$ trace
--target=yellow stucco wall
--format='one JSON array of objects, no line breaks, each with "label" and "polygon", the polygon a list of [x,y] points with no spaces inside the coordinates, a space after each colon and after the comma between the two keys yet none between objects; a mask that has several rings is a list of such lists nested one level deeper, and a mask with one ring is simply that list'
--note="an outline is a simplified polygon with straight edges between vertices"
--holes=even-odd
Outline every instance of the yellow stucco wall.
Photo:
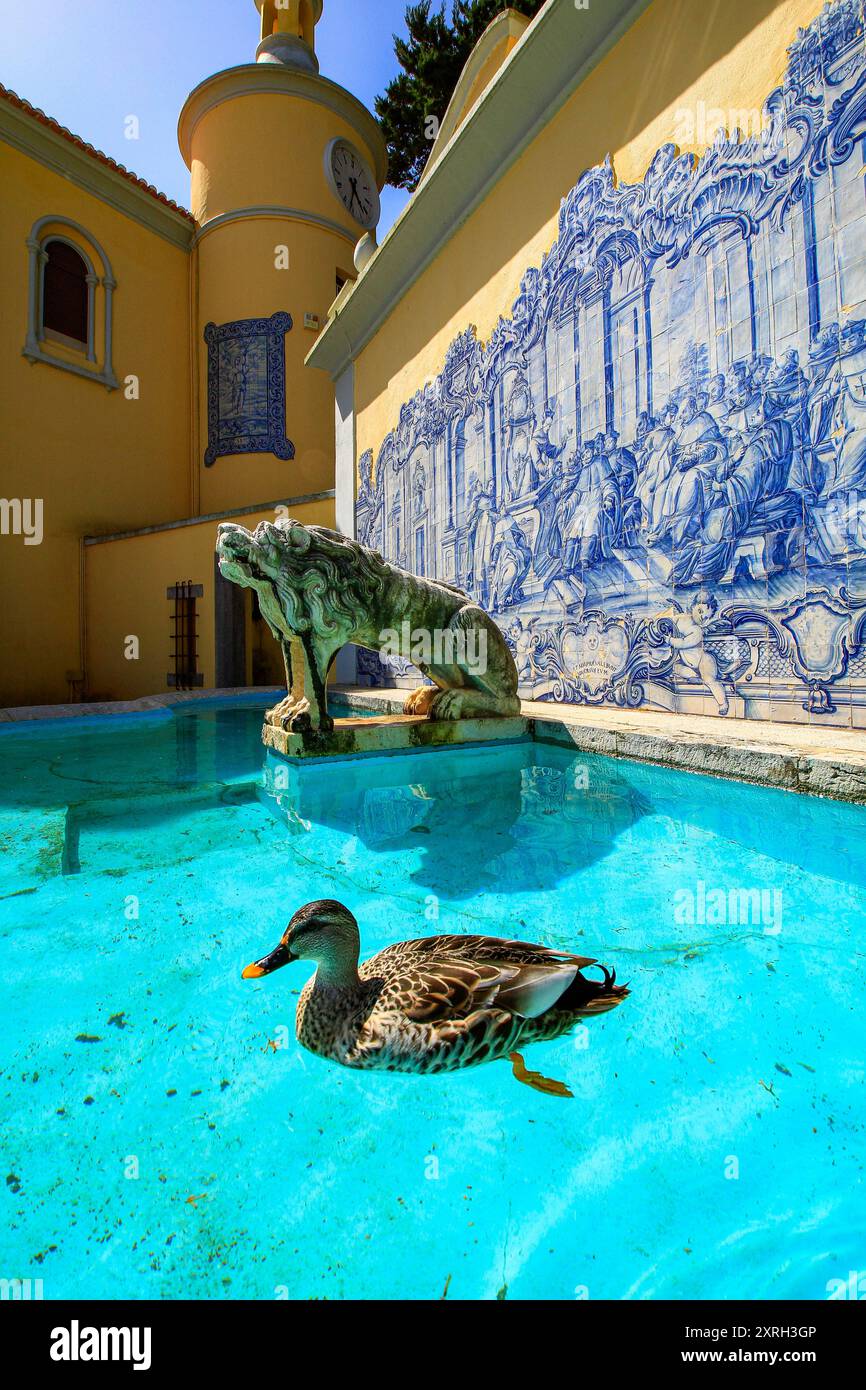
[{"label": "yellow stucco wall", "polygon": [[[164,690],[169,663],[167,586],[187,577],[205,585],[201,639],[202,667],[213,681],[212,526],[160,533],[147,539],[86,548],[83,539],[330,490],[334,474],[334,398],[328,379],[302,365],[314,336],[303,324],[308,313],[324,322],[341,278],[353,274],[353,248],[361,232],[327,185],[323,156],[330,139],[346,136],[375,164],[375,154],[344,114],[291,92],[234,94],[218,87],[223,100],[186,125],[194,211],[203,226],[200,242],[185,250],[8,144],[0,143],[0,178],[5,196],[0,242],[4,318],[0,352],[0,497],[43,499],[45,535],[41,546],[25,546],[21,536],[0,536],[0,706],[61,702],[73,693],[66,676],[87,670],[87,693],[124,697]],[[120,383],[133,373],[140,383],[140,399],[22,357],[28,318],[28,235],[37,219],[51,213],[81,224],[106,249],[116,281],[113,364]],[[207,355],[204,325],[269,315],[287,308],[295,322],[286,342],[287,432],[297,451],[291,462],[266,454],[223,457],[207,470]],[[122,637],[137,633],[148,656],[137,664],[123,661]],[[333,506],[314,506],[306,519],[333,524]],[[52,343],[53,354],[82,365],[84,355]],[[101,302],[96,303],[96,351],[103,361]],[[267,215],[267,208],[297,208],[301,219]],[[275,251],[288,246],[289,269],[277,269]],[[241,70],[241,84],[259,80],[255,67]],[[241,211],[244,217],[214,224],[214,219]],[[230,72],[213,79],[219,84],[236,81]],[[90,587],[83,603],[85,559]]]},{"label": "yellow stucco wall", "polygon": [[[198,601],[198,668],[203,674],[205,689],[215,684],[214,556],[218,522],[213,520],[85,546],[87,638],[89,690],[92,699],[130,699],[168,691],[167,675],[172,669],[172,604],[165,595],[179,580],[202,586],[204,594]],[[305,524],[334,526],[333,500],[293,505],[290,513]],[[252,529],[260,520],[274,520],[273,510],[230,517],[232,521]],[[139,660],[126,659],[126,639],[132,635],[139,639]],[[247,680],[252,681],[252,630],[247,623]]]},{"label": "yellow stucco wall", "polygon": [[[406,293],[356,360],[357,454],[377,450],[386,434],[397,425],[400,406],[442,370],[448,345],[472,323],[484,343],[501,315],[510,313],[526,268],[539,265],[556,238],[560,202],[585,170],[612,156],[616,178],[628,182],[640,181],[659,146],[674,139],[682,109],[760,110],[768,94],[782,80],[788,44],[823,8],[823,0],[655,0],[548,124]],[[701,154],[707,143],[688,147]]]},{"label": "yellow stucco wall", "polygon": [[[292,314],[293,327],[286,337],[287,433],[295,448],[295,458],[283,461],[271,453],[224,456],[200,472],[199,510],[206,513],[241,506],[252,500],[271,500],[287,493],[300,495],[332,488],[334,473],[334,401],[332,385],[324,374],[306,368],[303,360],[315,340],[315,334],[304,327],[304,315],[312,312],[323,322],[336,293],[336,273],[352,266],[352,248],[333,233],[301,223],[259,218],[228,223],[204,237],[199,246],[199,328],[197,346],[200,398],[200,457],[207,444],[207,350],[203,338],[204,325],[211,321],[220,325],[238,318],[266,317],[283,308]],[[290,270],[275,270],[275,246],[289,246]]]},{"label": "yellow stucco wall", "polygon": [[[0,494],[5,498],[43,499],[45,535],[41,545],[25,546],[21,536],[0,535],[0,705],[59,701],[67,698],[66,671],[80,668],[80,538],[87,534],[156,523],[190,512],[190,454],[189,253],[5,143],[0,143],[0,175],[4,214],[0,222],[0,277],[3,330],[0,334]],[[101,244],[110,259],[117,284],[114,315],[114,367],[121,384],[129,373],[140,378],[140,400],[127,400],[124,394],[44,364],[31,365],[22,355],[27,328],[28,254],[25,242],[36,220],[51,213],[82,224]],[[101,313],[97,305],[97,352],[101,355]],[[76,241],[76,234],[65,227],[63,234]]]},{"label": "yellow stucco wall", "polygon": [[[337,275],[353,275],[353,252],[361,230],[332,192],[325,175],[324,156],[330,140],[345,137],[375,164],[374,155],[356,129],[330,107],[287,92],[232,95],[232,83],[251,80],[241,69],[241,77],[225,74],[226,97],[196,120],[188,137],[192,192],[191,209],[204,228],[198,248],[198,295],[195,336],[198,365],[200,454],[207,444],[207,352],[203,339],[204,325],[289,311],[295,324],[286,339],[287,433],[296,449],[294,460],[282,461],[270,454],[237,455],[220,459],[200,476],[200,511],[211,512],[278,497],[287,490],[298,495],[333,487],[334,423],[333,390],[326,377],[303,366],[316,334],[304,326],[305,314],[316,315],[323,324],[337,291]],[[301,217],[248,216],[211,226],[213,220],[239,210],[293,208]],[[289,268],[278,268],[277,247],[288,248]]]}]

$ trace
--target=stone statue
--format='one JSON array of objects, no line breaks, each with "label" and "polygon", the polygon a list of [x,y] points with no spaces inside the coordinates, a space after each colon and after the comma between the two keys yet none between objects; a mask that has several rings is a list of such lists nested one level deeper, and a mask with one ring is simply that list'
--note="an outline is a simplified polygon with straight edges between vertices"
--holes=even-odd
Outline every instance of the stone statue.
[{"label": "stone statue", "polygon": [[253,533],[234,523],[220,524],[217,551],[222,575],[233,582],[256,591],[262,615],[284,653],[288,697],[266,714],[267,722],[281,729],[331,731],[334,723],[328,714],[326,681],[337,652],[349,642],[376,652],[393,642],[393,634],[404,634],[407,655],[434,684],[421,686],[408,695],[404,712],[438,720],[519,715],[518,672],[504,635],[488,615],[462,591],[439,581],[418,577],[385,562],[378,553],[334,531],[289,519],[260,523]]}]

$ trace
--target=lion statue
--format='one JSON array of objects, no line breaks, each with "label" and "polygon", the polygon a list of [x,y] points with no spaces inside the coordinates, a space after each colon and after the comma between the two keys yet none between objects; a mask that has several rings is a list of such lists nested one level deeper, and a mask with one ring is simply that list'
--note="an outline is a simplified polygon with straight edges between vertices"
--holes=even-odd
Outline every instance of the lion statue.
[{"label": "lion statue", "polygon": [[275,523],[261,522],[253,533],[234,523],[221,523],[216,547],[222,576],[256,592],[262,615],[283,650],[288,696],[266,714],[267,723],[292,731],[330,731],[334,726],[327,707],[327,677],[337,653],[348,642],[378,652],[402,633],[404,654],[433,682],[409,693],[404,712],[437,720],[516,715],[520,712],[517,669],[506,639],[491,618],[461,590],[439,581],[418,577],[385,562],[378,553],[335,531],[285,518]]}]

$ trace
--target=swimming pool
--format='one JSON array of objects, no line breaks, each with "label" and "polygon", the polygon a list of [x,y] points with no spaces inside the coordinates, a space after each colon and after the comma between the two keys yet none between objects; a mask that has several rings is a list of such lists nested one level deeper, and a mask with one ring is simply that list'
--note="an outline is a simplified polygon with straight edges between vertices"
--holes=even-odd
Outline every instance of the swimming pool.
[{"label": "swimming pool", "polygon": [[[862,1223],[864,1160],[863,992],[866,969],[866,809],[529,743],[420,753],[292,769],[263,757],[260,704],[243,701],[141,716],[17,728],[0,732],[0,962],[5,989],[0,1113],[5,1170],[0,1276],[42,1279],[45,1298],[827,1298],[835,1280],[866,1267]],[[574,1099],[546,1096],[517,1083],[507,1062],[432,1078],[348,1072],[301,1051],[294,1038],[294,1005],[309,968],[299,964],[259,983],[241,981],[242,966],[272,946],[295,908],[315,897],[339,897],[360,920],[364,955],[404,937],[458,930],[515,935],[600,957],[633,987],[624,1005],[571,1036],[526,1050],[526,1065],[569,1084]]]}]

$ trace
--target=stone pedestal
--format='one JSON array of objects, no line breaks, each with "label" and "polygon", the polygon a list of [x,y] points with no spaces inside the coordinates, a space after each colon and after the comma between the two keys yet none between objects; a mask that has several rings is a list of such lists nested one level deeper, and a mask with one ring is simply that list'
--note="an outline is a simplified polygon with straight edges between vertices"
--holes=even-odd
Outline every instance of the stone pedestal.
[{"label": "stone pedestal", "polygon": [[514,741],[529,737],[530,721],[520,716],[467,719],[453,721],[431,720],[420,716],[400,714],[372,718],[352,717],[335,719],[333,732],[304,731],[295,733],[276,728],[266,723],[261,737],[265,746],[291,760],[343,758],[359,754],[396,753],[418,749],[444,747],[499,741]]}]

